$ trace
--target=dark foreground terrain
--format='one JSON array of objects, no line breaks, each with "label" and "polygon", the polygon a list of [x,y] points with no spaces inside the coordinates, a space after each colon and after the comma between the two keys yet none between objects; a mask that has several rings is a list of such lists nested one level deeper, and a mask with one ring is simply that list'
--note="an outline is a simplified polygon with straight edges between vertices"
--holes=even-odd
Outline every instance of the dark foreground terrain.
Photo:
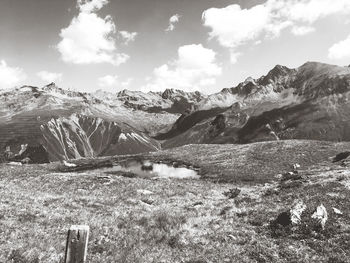
[{"label": "dark foreground terrain", "polygon": [[[285,141],[238,145],[192,145],[136,157],[152,160],[184,163],[198,168],[202,179],[196,180],[129,178],[106,173],[102,170],[91,170],[82,172],[64,173],[57,170],[58,164],[17,166],[6,164],[0,165],[0,262],[36,263],[41,262],[54,263],[63,261],[67,230],[73,224],[88,224],[91,230],[88,251],[88,262],[185,262],[189,263],[226,262],[350,262],[350,169],[343,164],[332,163],[331,157],[350,149],[350,143],[334,143],[310,141]],[[307,206],[298,225],[272,223],[281,213],[289,210],[297,202],[302,202]],[[327,220],[323,229],[310,221],[311,215],[321,204],[327,209]],[[282,174],[292,171],[293,164],[299,164],[297,176],[289,181]],[[114,160],[121,160],[128,157],[114,157]]]}]

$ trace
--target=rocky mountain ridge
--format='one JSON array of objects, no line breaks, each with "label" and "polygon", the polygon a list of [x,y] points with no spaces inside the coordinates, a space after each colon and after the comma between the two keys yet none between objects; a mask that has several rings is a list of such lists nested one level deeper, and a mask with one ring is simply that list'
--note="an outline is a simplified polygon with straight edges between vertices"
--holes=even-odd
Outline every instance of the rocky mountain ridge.
[{"label": "rocky mountain ridge", "polygon": [[313,62],[308,62],[295,70],[278,64],[264,76],[257,79],[249,78],[232,88],[227,88],[216,94],[206,95],[196,92],[187,92],[169,89],[162,92],[148,92],[124,90],[114,94],[102,91],[87,93],[61,89],[53,83],[43,87],[26,86],[0,91],[0,150],[9,146],[18,152],[23,144],[42,145],[48,151],[50,160],[56,160],[86,157],[155,151],[162,147],[169,148],[187,144],[218,143],[244,143],[268,140],[291,139],[309,139],[341,141],[350,140],[350,136],[348,132],[350,120],[350,68]]}]

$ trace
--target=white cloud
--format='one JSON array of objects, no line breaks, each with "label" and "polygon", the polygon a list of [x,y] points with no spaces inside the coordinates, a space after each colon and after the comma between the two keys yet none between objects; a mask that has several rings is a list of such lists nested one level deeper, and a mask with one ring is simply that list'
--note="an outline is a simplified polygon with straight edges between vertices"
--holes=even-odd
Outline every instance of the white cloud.
[{"label": "white cloud", "polygon": [[216,54],[213,50],[205,48],[200,44],[196,45],[192,45],[187,45],[183,46],[178,49],[178,58],[173,61],[156,68],[153,73],[153,77],[148,84],[141,88],[145,91],[161,91],[167,89],[167,88],[180,89],[187,91],[195,91],[197,90],[210,93],[210,89],[216,82],[216,78],[223,72],[220,66],[216,64]]},{"label": "white cloud", "polygon": [[129,78],[126,80],[121,82],[121,87],[124,89],[129,87],[133,80],[133,78]]},{"label": "white cloud", "polygon": [[78,0],[77,3],[77,5],[81,12],[88,13],[89,13],[100,10],[104,5],[108,4],[108,0]]},{"label": "white cloud", "polygon": [[171,16],[169,20],[169,25],[167,29],[166,30],[167,32],[172,31],[175,29],[175,24],[178,23],[181,17],[179,14],[174,14],[176,15]]},{"label": "white cloud", "polygon": [[56,73],[45,71],[41,71],[37,73],[37,76],[44,81],[48,83],[57,82],[57,81],[61,81],[62,79],[63,74],[61,73]]},{"label": "white cloud", "polygon": [[98,80],[98,86],[104,89],[105,90],[115,91],[118,88],[124,89],[129,87],[131,83],[134,80],[131,78],[126,79],[128,80],[120,81],[118,76],[116,75],[107,75],[103,77],[100,77]]},{"label": "white cloud", "polygon": [[78,0],[78,6],[80,13],[75,17],[73,19],[68,27],[61,30],[60,34],[61,40],[57,46],[57,48],[61,55],[62,60],[68,63],[80,64],[109,63],[116,66],[126,62],[128,60],[129,56],[123,53],[118,53],[114,36],[116,32],[116,26],[111,16],[107,16],[104,18],[99,17],[95,12],[99,10],[108,3],[108,0],[96,0],[88,1]]},{"label": "white cloud", "polygon": [[135,41],[136,37],[139,34],[136,32],[120,31],[119,33],[122,38],[124,39],[124,43],[127,45],[131,42]]},{"label": "white cloud", "polygon": [[[316,29],[312,25],[320,19],[336,14],[350,14],[350,0],[268,0],[263,4],[257,5],[247,9],[243,9],[237,4],[230,5],[224,8],[211,8],[203,12],[203,24],[211,29],[209,36],[218,40],[221,45],[230,49],[231,54],[237,54],[237,50],[242,46],[251,42],[254,43],[265,38],[271,38],[278,37],[283,29],[290,28],[293,35],[304,35],[312,32]],[[234,62],[236,57],[230,59]]]},{"label": "white cloud", "polygon": [[335,44],[329,49],[328,56],[331,59],[337,59],[350,58],[350,34],[346,39]]},{"label": "white cloud", "polygon": [[118,82],[118,77],[117,75],[111,76],[113,75],[107,75],[103,77],[100,77],[98,80],[98,85],[101,87],[110,87],[116,85]]},{"label": "white cloud", "polygon": [[23,69],[16,67],[12,67],[8,66],[6,62],[2,59],[0,62],[0,89],[3,89],[12,88],[17,85],[24,81],[27,77],[23,70]]},{"label": "white cloud", "polygon": [[314,27],[308,26],[296,26],[292,28],[292,33],[297,36],[301,36],[306,35],[315,31],[316,29]]}]

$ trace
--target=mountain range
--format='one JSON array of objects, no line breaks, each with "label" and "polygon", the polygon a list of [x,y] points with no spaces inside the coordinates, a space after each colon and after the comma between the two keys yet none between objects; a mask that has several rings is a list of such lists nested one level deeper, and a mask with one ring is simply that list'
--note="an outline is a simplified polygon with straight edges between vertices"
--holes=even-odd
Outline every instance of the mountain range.
[{"label": "mountain range", "polygon": [[26,86],[0,91],[0,150],[9,147],[15,152],[19,151],[24,143],[33,146],[42,145],[46,150],[51,161],[84,157],[93,157],[111,155],[140,153],[189,144],[236,143],[246,143],[269,140],[304,139],[339,141],[350,141],[350,135],[350,68],[313,62],[308,62],[294,70],[279,64],[265,75],[257,79],[249,78],[235,87],[227,88],[215,94],[207,95],[197,92],[187,92],[169,89],[162,92],[144,92],[124,90],[114,94],[102,91],[91,93],[85,93],[61,89],[53,83],[43,87]]}]

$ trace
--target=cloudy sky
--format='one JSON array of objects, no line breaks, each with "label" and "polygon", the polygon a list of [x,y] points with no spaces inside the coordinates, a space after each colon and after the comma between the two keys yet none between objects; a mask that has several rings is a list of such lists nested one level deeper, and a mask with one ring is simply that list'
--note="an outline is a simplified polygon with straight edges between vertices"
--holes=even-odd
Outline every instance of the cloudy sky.
[{"label": "cloudy sky", "polygon": [[250,76],[257,77],[267,73],[276,63],[296,68],[307,61],[316,61],[341,65],[350,65],[350,0],[168,0],[0,0],[0,90],[25,84],[39,86],[55,82],[61,87],[91,92],[101,89],[116,92],[123,89],[150,91],[159,91],[169,88],[182,89],[188,91],[198,90],[207,93],[217,92],[226,87],[230,87]]}]

